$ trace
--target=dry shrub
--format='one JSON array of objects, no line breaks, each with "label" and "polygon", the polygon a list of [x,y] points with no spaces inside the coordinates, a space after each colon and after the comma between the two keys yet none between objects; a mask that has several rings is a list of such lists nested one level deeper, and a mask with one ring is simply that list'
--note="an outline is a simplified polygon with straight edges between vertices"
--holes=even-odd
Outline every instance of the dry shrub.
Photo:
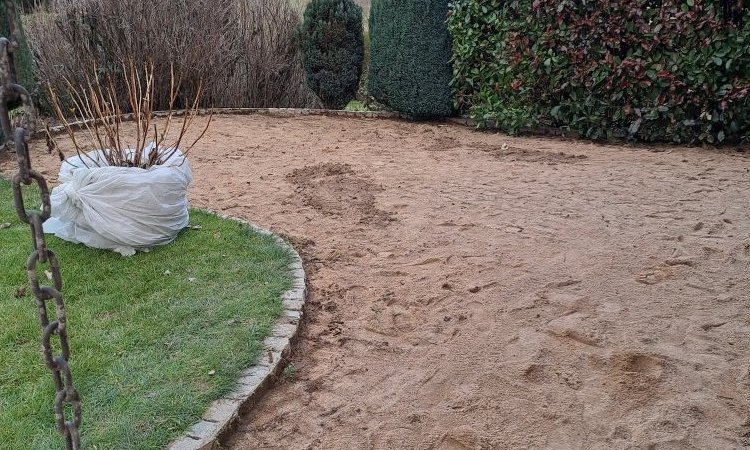
[{"label": "dry shrub", "polygon": [[[160,127],[154,120],[154,102],[158,97],[155,90],[156,82],[153,63],[140,68],[132,62],[121,62],[120,71],[124,76],[127,99],[117,98],[121,94],[110,75],[103,81],[94,74],[86,76],[86,84],[76,86],[69,80],[64,80],[68,88],[63,92],[77,111],[76,123],[71,123],[60,99],[60,93],[49,87],[49,99],[56,116],[63,125],[72,142],[80,161],[87,167],[109,166],[147,168],[164,164],[175,156],[183,162],[185,157],[206,132],[214,115],[211,111],[201,133],[189,144],[183,145],[200,112],[199,107],[204,88],[200,83],[194,98],[186,98],[181,102],[187,107],[180,112],[181,122],[176,124],[174,106],[177,102],[182,83],[171,69],[169,76],[168,108]],[[135,132],[135,146],[124,141],[124,116],[121,104],[127,105],[132,115]],[[62,161],[67,159],[57,146],[53,136],[47,127],[47,139],[51,151],[56,148]],[[174,140],[166,141],[174,126],[177,135]],[[94,149],[94,153],[87,152]]]},{"label": "dry shrub", "polygon": [[[246,102],[255,107],[320,107],[320,102],[307,86],[299,49],[294,31],[300,22],[300,12],[286,0],[240,0],[237,4],[238,8],[240,45],[240,56],[235,67],[236,72],[226,89],[231,92],[242,92]],[[232,99],[228,99],[228,106],[247,106],[244,104],[231,103]]]},{"label": "dry shrub", "polygon": [[85,85],[84,75],[97,66],[100,78],[113,76],[119,89],[125,90],[125,80],[118,61],[132,61],[138,64],[155,63],[155,109],[168,109],[170,73],[172,66],[182,81],[180,97],[194,98],[201,83],[205,89],[201,106],[232,107],[317,107],[317,100],[305,85],[299,52],[294,39],[294,29],[299,21],[299,13],[285,0],[54,0],[47,6],[38,8],[25,19],[29,42],[36,59],[41,80],[62,93],[66,78],[76,85]]}]

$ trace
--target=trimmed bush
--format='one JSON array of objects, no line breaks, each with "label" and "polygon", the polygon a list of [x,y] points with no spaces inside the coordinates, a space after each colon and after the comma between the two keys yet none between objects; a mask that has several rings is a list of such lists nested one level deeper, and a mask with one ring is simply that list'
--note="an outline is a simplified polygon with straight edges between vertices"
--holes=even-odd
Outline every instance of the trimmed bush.
[{"label": "trimmed bush", "polygon": [[370,46],[369,89],[371,95],[380,102],[397,111],[419,118],[447,116],[452,113],[452,101],[450,83],[452,72],[450,61],[451,55],[451,43],[446,24],[448,9],[448,0],[374,0],[371,7],[369,24]]},{"label": "trimmed bush", "polygon": [[731,6],[724,0],[636,0],[632,1],[534,0],[454,0],[448,25],[453,36],[454,85],[457,108],[481,122],[496,124],[512,133],[529,126],[546,125],[568,128],[590,138],[626,137],[639,140],[696,143],[736,142],[750,138],[750,46],[750,12]]},{"label": "trimmed bush", "polygon": [[303,55],[307,83],[322,101],[327,109],[342,109],[355,97],[360,79],[364,54],[364,41],[362,27],[362,8],[350,0],[312,0],[305,9],[303,22],[297,33]]}]

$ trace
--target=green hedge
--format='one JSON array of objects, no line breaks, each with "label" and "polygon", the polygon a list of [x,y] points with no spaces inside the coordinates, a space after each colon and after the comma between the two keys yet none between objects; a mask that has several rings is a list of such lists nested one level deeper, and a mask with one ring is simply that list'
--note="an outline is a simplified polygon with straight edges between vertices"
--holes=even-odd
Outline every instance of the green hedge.
[{"label": "green hedge", "polygon": [[448,9],[448,0],[374,0],[371,6],[369,27],[370,43],[369,92],[378,101],[397,111],[419,118],[446,116],[452,113],[452,101],[450,83],[452,71],[450,63],[451,46],[446,24]]},{"label": "green hedge", "polygon": [[341,109],[354,99],[358,88],[364,55],[364,41],[362,27],[362,8],[350,0],[312,0],[307,6],[304,13],[304,20],[297,32],[302,51],[307,83],[318,96],[326,107],[332,109]]},{"label": "green hedge", "polygon": [[715,0],[634,0],[626,2],[614,0],[589,1],[581,0],[454,0],[448,24],[453,37],[454,93],[458,109],[485,124],[493,123],[510,132],[541,125],[569,128],[591,138],[625,137],[647,141],[668,141],[688,143],[738,142],[750,138],[750,11],[725,6],[730,2]]}]

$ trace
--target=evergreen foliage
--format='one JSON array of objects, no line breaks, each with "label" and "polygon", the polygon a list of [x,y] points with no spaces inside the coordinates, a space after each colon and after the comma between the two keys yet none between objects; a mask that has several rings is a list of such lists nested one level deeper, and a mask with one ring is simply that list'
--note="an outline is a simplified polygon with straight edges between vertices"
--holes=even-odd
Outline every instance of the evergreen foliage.
[{"label": "evergreen foliage", "polygon": [[371,7],[369,27],[370,43],[369,92],[375,99],[393,109],[416,118],[440,117],[450,115],[452,111],[452,98],[450,82],[452,76],[451,59],[451,40],[447,28],[448,0],[374,0]]},{"label": "evergreen foliage", "polygon": [[551,126],[573,130],[588,138],[599,139],[618,137],[646,141],[669,141],[681,143],[734,143],[750,139],[750,9],[741,2],[722,0],[636,0],[626,2],[614,0],[589,1],[527,0],[453,0],[449,22],[453,40],[454,88],[458,108],[481,123],[496,125],[511,133],[528,127]]},{"label": "evergreen foliage", "polygon": [[355,97],[359,84],[364,56],[364,41],[362,27],[362,9],[352,0],[312,0],[305,9],[303,22],[298,31],[298,37],[303,55],[303,63],[305,70],[307,83],[318,96],[327,109],[342,109]]}]

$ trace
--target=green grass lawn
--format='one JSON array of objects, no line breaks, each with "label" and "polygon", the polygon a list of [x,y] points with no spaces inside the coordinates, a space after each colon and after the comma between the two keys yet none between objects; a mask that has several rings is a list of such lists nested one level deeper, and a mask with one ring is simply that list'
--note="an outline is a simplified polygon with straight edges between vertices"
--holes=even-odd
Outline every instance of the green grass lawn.
[{"label": "green grass lawn", "polygon": [[364,112],[369,111],[367,107],[361,101],[357,100],[353,100],[348,103],[344,109],[347,111],[360,112]]},{"label": "green grass lawn", "polygon": [[[290,255],[270,238],[252,232],[240,224],[198,211],[191,211],[191,223],[202,228],[185,230],[173,244],[127,258],[115,253],[90,249],[48,236],[48,246],[57,253],[63,277],[74,380],[83,401],[82,441],[86,449],[161,449],[198,419],[209,403],[232,390],[235,378],[259,355],[261,343],[281,311],[280,295],[291,286]],[[39,323],[32,295],[15,298],[17,289],[27,286],[25,262],[31,250],[29,229],[16,218],[8,182],[0,178],[0,449],[55,449],[64,447],[55,429],[52,406],[54,395],[52,380],[41,359]]]}]

